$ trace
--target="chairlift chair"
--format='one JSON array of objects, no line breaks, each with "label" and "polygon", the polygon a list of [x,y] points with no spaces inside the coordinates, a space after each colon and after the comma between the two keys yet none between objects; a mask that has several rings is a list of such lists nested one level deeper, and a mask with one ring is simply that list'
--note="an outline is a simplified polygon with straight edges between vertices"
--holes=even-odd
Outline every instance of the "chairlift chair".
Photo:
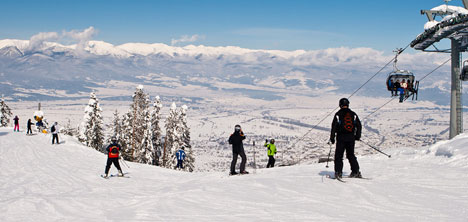
[{"label": "chairlift chair", "polygon": [[412,100],[417,100],[418,91],[419,85],[419,81],[415,81],[415,77],[412,72],[411,72],[407,70],[401,70],[397,68],[398,57],[403,51],[403,49],[399,48],[399,49],[394,50],[395,53],[394,64],[393,63],[394,70],[388,74],[387,81],[386,79],[386,84],[388,91],[393,91],[391,87],[390,88],[390,83],[393,79],[393,83],[395,83],[398,81],[401,83],[404,79],[406,83],[411,82],[412,84],[412,90],[409,91],[406,95],[404,99],[405,100],[412,96]]},{"label": "chairlift chair", "polygon": [[388,76],[386,82],[386,84],[388,91],[392,91],[392,87],[391,89],[390,85],[391,80],[393,80],[393,83],[397,82],[397,81],[401,83],[404,79],[406,83],[410,82],[413,83],[412,91],[409,92],[405,98],[405,100],[409,98],[410,97],[412,97],[412,100],[417,100],[419,84],[419,81],[415,81],[415,77],[413,73],[409,71],[405,70],[395,70],[388,74]]},{"label": "chairlift chair", "polygon": [[463,81],[468,81],[468,60],[466,60],[463,62],[463,66],[460,73],[460,79]]}]

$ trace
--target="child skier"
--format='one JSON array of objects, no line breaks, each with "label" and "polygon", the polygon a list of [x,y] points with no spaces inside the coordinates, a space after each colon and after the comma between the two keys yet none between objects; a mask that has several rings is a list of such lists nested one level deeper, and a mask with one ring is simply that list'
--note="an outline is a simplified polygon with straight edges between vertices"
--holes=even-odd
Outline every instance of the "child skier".
[{"label": "child skier", "polygon": [[119,162],[120,156],[119,156],[121,148],[121,146],[117,143],[117,139],[114,135],[111,139],[111,143],[112,142],[106,149],[108,156],[107,162],[105,170],[105,176],[102,177],[107,178],[108,178],[109,169],[110,169],[112,162],[114,165],[118,170],[119,171],[118,176],[122,177],[123,175]]},{"label": "child skier", "polygon": [[15,116],[14,121],[14,131],[20,132],[19,131],[19,120],[18,116]]},{"label": "child skier", "polygon": [[185,160],[186,154],[184,150],[184,147],[183,147],[177,151],[176,155],[177,161],[177,165],[176,167],[180,169],[181,169],[185,168],[183,166],[183,161]]},{"label": "child skier", "polygon": [[269,159],[267,164],[267,168],[274,167],[275,161],[274,155],[277,153],[276,147],[274,143],[275,143],[275,140],[273,139],[271,139],[269,144],[267,139],[265,142],[265,144],[264,146],[268,148],[267,153]]}]

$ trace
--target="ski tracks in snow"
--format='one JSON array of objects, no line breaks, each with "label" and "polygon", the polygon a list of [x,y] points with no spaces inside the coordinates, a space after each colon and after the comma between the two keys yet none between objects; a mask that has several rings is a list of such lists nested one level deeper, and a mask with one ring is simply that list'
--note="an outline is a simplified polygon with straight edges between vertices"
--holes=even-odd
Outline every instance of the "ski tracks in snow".
[{"label": "ski tracks in snow", "polygon": [[[141,164],[129,163],[130,169],[122,165],[124,172],[131,172],[131,178],[114,178],[107,180],[101,178],[106,162],[106,156],[90,148],[82,146],[73,139],[65,137],[59,139],[68,140],[66,144],[52,145],[50,136],[41,134],[27,138],[23,133],[12,133],[0,128],[0,213],[0,221],[42,221],[46,220],[75,221],[104,221],[108,220],[127,221],[272,221],[431,221],[464,221],[468,216],[468,204],[466,167],[459,167],[465,157],[458,159],[426,155],[421,152],[393,152],[391,159],[377,155],[358,156],[362,174],[373,180],[347,179],[347,184],[322,178],[333,172],[332,168],[325,171],[324,164],[301,165],[257,170],[256,174],[227,177],[225,173],[188,173]],[[345,176],[349,173],[346,159],[344,164]],[[113,165],[110,173],[117,173]]]}]

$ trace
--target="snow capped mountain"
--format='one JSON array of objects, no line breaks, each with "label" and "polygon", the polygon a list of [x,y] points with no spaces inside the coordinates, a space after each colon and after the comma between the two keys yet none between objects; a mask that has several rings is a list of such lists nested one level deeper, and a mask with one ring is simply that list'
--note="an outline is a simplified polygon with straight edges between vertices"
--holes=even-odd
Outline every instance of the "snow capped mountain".
[{"label": "snow capped mountain", "polygon": [[[51,35],[46,33],[43,37],[30,40],[16,40],[8,39],[0,40],[0,78],[2,86],[7,82],[13,85],[0,88],[1,93],[12,95],[11,99],[33,99],[40,95],[27,91],[55,87],[66,90],[71,96],[83,96],[100,85],[107,84],[111,81],[122,81],[134,84],[147,84],[159,87],[175,89],[182,86],[203,87],[209,90],[221,90],[225,92],[242,92],[252,98],[275,98],[278,94],[291,93],[298,93],[312,96],[324,93],[349,93],[357,88],[391,59],[394,55],[386,55],[382,52],[368,48],[338,48],[309,51],[300,50],[290,51],[246,49],[232,46],[218,47],[188,45],[183,47],[170,46],[160,43],[151,44],[139,43],[130,43],[115,45],[101,41],[81,41],[77,44],[67,45],[51,41],[41,41]],[[411,70],[417,75],[427,73],[447,58],[444,54],[403,54],[399,59],[399,67]],[[392,70],[390,66],[365,88],[363,93],[369,96],[387,96],[385,84],[386,73]],[[440,91],[441,85],[439,84],[431,89],[425,88],[430,94],[421,93],[421,99],[441,98],[434,101],[441,103],[448,103],[446,92]],[[436,79],[429,78],[425,81],[445,82],[445,88],[449,87],[449,69],[440,69]],[[179,83],[175,86],[163,79],[175,79]],[[159,73],[159,77],[151,77],[151,73]],[[55,95],[49,94],[43,96],[59,98]],[[173,92],[172,97],[182,95]],[[39,77],[39,82],[31,80]],[[258,97],[259,92],[264,96]]]}]

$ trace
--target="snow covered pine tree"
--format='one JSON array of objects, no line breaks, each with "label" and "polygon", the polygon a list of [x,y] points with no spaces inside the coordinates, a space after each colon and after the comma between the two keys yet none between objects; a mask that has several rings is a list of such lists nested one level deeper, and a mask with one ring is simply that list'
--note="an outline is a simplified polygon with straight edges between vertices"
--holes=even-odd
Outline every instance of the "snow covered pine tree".
[{"label": "snow covered pine tree", "polygon": [[3,94],[2,97],[0,101],[0,127],[7,127],[10,121],[12,114],[11,110],[7,104],[5,102]]},{"label": "snow covered pine tree", "polygon": [[[112,138],[114,135],[117,139],[118,140],[122,138],[123,138],[122,131],[122,122],[120,118],[120,115],[117,108],[113,114],[114,117],[111,124],[111,136],[109,136],[106,143],[109,144],[112,142]],[[118,142],[121,143],[121,141]]]},{"label": "snow covered pine tree", "polygon": [[180,137],[178,134],[177,125],[179,117],[176,104],[172,102],[169,114],[165,122],[166,131],[165,144],[165,149],[163,153],[163,163],[165,168],[175,169],[177,164],[176,153],[180,147],[181,143],[180,141]]},{"label": "snow covered pine tree", "polygon": [[146,158],[147,149],[151,150],[152,142],[147,142],[151,140],[151,135],[153,134],[148,135],[148,127],[150,126],[149,115],[149,102],[150,102],[148,94],[144,93],[142,85],[139,85],[133,95],[133,102],[130,107],[130,109],[124,117],[123,120],[123,126],[122,130],[125,135],[122,141],[126,144],[126,148],[122,147],[123,153],[123,157],[127,160],[135,162],[146,163],[145,156]]},{"label": "snow covered pine tree", "polygon": [[155,101],[154,99],[153,109],[151,113],[151,117],[152,137],[153,146],[154,150],[153,157],[153,165],[160,165],[160,156],[162,155],[163,149],[161,138],[162,134],[162,130],[159,125],[159,123],[160,125],[162,104],[159,96],[156,96]]},{"label": "snow covered pine tree", "polygon": [[104,137],[103,130],[102,126],[103,126],[102,110],[100,107],[99,102],[94,92],[90,93],[90,99],[87,106],[85,108],[85,114],[82,122],[80,126],[80,130],[79,139],[80,141],[88,146],[93,148],[99,151],[103,152],[102,147],[103,147]]},{"label": "snow covered pine tree", "polygon": [[[155,152],[152,139],[153,139],[153,134],[151,124],[151,112],[149,106],[144,109],[142,114],[144,118],[143,129],[144,127],[143,136],[140,145],[137,150],[136,159],[137,157],[136,162],[149,164],[153,164],[154,160],[154,155],[153,155]],[[148,103],[149,105],[149,101],[148,99]]]},{"label": "snow covered pine tree", "polygon": [[177,133],[181,136],[180,141],[185,150],[186,156],[184,163],[185,166],[184,169],[185,170],[193,173],[195,160],[190,143],[190,129],[187,124],[187,112],[188,106],[184,105],[180,108],[179,113],[179,120],[178,125],[179,133]]}]

